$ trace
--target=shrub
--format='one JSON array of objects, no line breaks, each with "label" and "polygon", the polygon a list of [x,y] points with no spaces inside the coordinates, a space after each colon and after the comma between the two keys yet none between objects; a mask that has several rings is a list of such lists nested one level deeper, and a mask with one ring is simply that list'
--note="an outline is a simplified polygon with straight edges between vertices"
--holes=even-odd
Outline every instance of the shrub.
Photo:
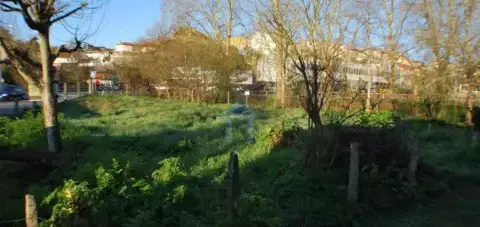
[{"label": "shrub", "polygon": [[[0,147],[19,147],[23,148],[28,147],[45,147],[47,143],[46,136],[46,131],[44,126],[42,113],[36,116],[32,112],[27,112],[22,118],[11,119],[3,117],[0,117]],[[63,114],[59,114],[59,118],[61,130],[61,136],[64,141],[70,141],[82,134],[85,132],[71,124],[68,120],[64,118]]]},{"label": "shrub", "polygon": [[329,125],[347,125],[351,126],[355,125],[367,127],[394,127],[394,119],[393,112],[389,111],[383,111],[370,113],[362,112],[349,112],[333,111],[329,110],[322,113],[322,117],[324,121],[324,124]]},{"label": "shrub", "polygon": [[44,139],[45,131],[43,124],[42,116],[34,116],[34,114],[28,111],[23,118],[18,119],[0,118],[0,146],[9,147],[23,147],[36,146],[41,145],[45,143]]},{"label": "shrub", "polygon": [[[122,226],[127,217],[135,217],[139,215],[145,215],[146,213],[139,214],[136,209],[130,209],[135,206],[140,211],[144,205],[143,200],[148,198],[152,190],[152,185],[142,178],[138,180],[132,177],[130,173],[130,166],[128,162],[124,165],[120,165],[116,159],[113,159],[113,163],[111,168],[107,169],[102,166],[95,171],[96,180],[96,184],[92,185],[84,181],[78,182],[71,179],[65,181],[63,185],[57,188],[44,199],[41,205],[53,205],[51,217],[42,222],[40,226],[72,226],[80,220],[94,226]],[[129,220],[130,224],[135,218]],[[144,211],[150,211],[147,207]]]},{"label": "shrub", "polygon": [[389,111],[379,111],[381,112],[369,113],[364,113],[359,117],[360,123],[360,125],[370,127],[392,127],[394,126],[394,122],[393,113]]}]

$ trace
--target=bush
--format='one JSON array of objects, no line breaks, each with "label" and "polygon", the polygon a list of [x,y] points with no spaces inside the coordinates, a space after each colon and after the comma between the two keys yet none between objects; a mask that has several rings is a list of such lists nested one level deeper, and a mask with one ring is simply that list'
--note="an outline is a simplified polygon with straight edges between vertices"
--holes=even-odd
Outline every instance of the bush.
[{"label": "bush", "polygon": [[[35,116],[32,112],[28,112],[21,118],[12,119],[4,117],[0,117],[0,147],[23,148],[45,147],[47,143],[46,136],[46,131],[44,127],[43,118],[42,114]],[[67,141],[74,139],[85,132],[72,125],[69,121],[64,118],[63,114],[59,114],[58,118],[60,123],[62,140]]]},{"label": "bush", "polygon": [[361,126],[370,127],[387,127],[389,128],[394,126],[394,117],[392,112],[390,111],[379,111],[381,112],[369,113],[364,113],[359,117],[360,123]]},{"label": "bush", "polygon": [[45,143],[44,139],[45,131],[43,124],[42,116],[35,117],[33,113],[27,112],[23,118],[17,119],[10,119],[4,117],[0,118],[0,146],[7,147],[28,147],[37,146],[41,145]]},{"label": "bush", "polygon": [[[41,226],[72,226],[81,221],[90,226],[122,226],[126,222],[135,222],[137,215],[145,216],[152,210],[145,206],[143,199],[148,199],[151,194],[152,188],[151,184],[142,179],[137,180],[131,176],[131,170],[128,161],[124,166],[120,165],[116,159],[113,159],[113,163],[111,168],[107,169],[101,166],[95,171],[96,183],[92,185],[85,181],[78,182],[71,179],[65,181],[63,185],[57,188],[44,199],[41,205],[49,205],[53,206],[51,215],[49,219],[41,223]],[[140,223],[131,223],[130,227],[136,224]],[[126,217],[133,217],[130,221]],[[136,210],[143,210],[141,213]],[[153,226],[151,225],[141,225],[144,226]]]},{"label": "bush", "polygon": [[350,126],[357,125],[355,126],[374,127],[394,127],[394,119],[393,112],[389,111],[384,111],[368,113],[364,112],[350,112],[332,111],[330,110],[322,112],[322,117],[324,124],[329,125],[345,125]]}]

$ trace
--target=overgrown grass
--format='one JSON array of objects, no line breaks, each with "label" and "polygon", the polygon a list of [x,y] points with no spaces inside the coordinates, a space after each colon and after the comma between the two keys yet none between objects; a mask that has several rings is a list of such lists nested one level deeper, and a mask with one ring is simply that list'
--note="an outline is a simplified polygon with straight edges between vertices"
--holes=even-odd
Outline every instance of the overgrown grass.
[{"label": "overgrown grass", "polygon": [[[0,221],[23,217],[23,193],[33,193],[39,202],[43,201],[39,216],[49,219],[41,223],[45,226],[72,226],[74,222],[89,222],[91,226],[349,226],[427,226],[428,222],[409,212],[410,206],[405,206],[407,216],[402,219],[390,214],[399,211],[399,198],[393,198],[396,192],[388,192],[389,188],[368,188],[360,210],[352,215],[348,214],[344,202],[346,194],[346,173],[319,170],[309,171],[300,166],[301,155],[297,147],[275,147],[274,137],[289,127],[306,125],[305,115],[302,110],[282,110],[255,109],[248,114],[232,115],[228,105],[207,105],[159,100],[154,98],[126,96],[89,96],[76,101],[70,101],[61,105],[62,134],[66,148],[80,143],[88,145],[81,155],[68,165],[40,180],[15,186],[23,190],[10,190],[4,195],[10,197],[0,207]],[[455,170],[462,165],[471,173],[477,172],[477,165],[469,161],[474,153],[455,162],[451,159],[463,153],[460,137],[444,136],[445,126],[436,125],[429,136],[424,135],[426,127],[422,122],[414,122],[411,127],[420,133],[425,158],[443,168]],[[18,120],[1,120],[0,127],[3,133],[0,142],[4,147],[45,147],[41,117],[28,116]],[[241,178],[240,218],[232,222],[227,217],[225,176],[230,151],[238,151],[240,158]],[[392,114],[387,111],[373,115],[363,115],[355,119],[369,126],[386,127],[392,124]],[[248,121],[253,115],[255,119],[255,144],[247,143]],[[233,126],[232,141],[226,140],[226,120],[231,120]],[[418,219],[417,225],[408,225]],[[2,189],[9,185],[3,184]]]}]

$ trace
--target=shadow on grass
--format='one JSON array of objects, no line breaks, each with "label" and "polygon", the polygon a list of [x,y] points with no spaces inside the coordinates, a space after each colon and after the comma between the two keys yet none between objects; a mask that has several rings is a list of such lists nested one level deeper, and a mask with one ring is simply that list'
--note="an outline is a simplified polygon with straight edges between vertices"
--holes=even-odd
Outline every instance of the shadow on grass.
[{"label": "shadow on grass", "polygon": [[83,103],[76,100],[68,100],[59,105],[59,112],[63,113],[66,117],[74,119],[80,119],[94,117],[99,116],[100,114],[90,108],[86,107]]},{"label": "shadow on grass", "polygon": [[[111,205],[108,215],[114,216],[108,224],[115,227],[131,222],[137,211],[152,212],[148,217],[158,225],[173,226],[336,226],[352,224],[345,211],[345,183],[348,176],[343,172],[333,172],[321,170],[307,171],[300,166],[301,152],[294,146],[298,141],[281,146],[271,146],[270,137],[258,138],[256,144],[246,144],[246,119],[234,119],[232,125],[239,130],[234,133],[232,144],[225,144],[225,123],[212,124],[197,128],[164,128],[149,134],[139,134],[109,135],[103,127],[91,126],[77,129],[88,131],[85,135],[65,141],[65,144],[74,150],[80,144],[88,144],[83,154],[57,172],[46,176],[50,180],[34,190],[23,183],[15,190],[9,189],[8,205],[14,205],[0,210],[0,221],[20,217],[23,213],[23,193],[32,191],[39,201],[56,186],[62,185],[63,180],[87,181],[91,185],[96,185],[95,171],[101,166],[107,169],[112,166],[112,159],[116,158],[123,167],[126,162],[130,162],[129,178],[153,180],[155,174],[165,174],[166,183],[156,184],[153,195],[133,196],[117,201],[117,205]],[[240,218],[234,222],[227,221],[225,174],[229,153],[232,149],[240,152],[241,172]],[[377,199],[374,211],[382,212],[385,207],[392,206],[391,198],[373,193],[376,190],[367,188],[372,194],[369,198]],[[368,134],[361,136],[345,136],[343,144],[355,141],[369,144],[375,142],[379,144],[384,142]],[[355,217],[366,226],[377,226],[374,221]],[[50,216],[49,210],[44,207],[40,211],[41,218]],[[14,174],[11,179],[16,180],[19,175]],[[81,115],[68,115],[72,117],[86,117]],[[91,226],[101,225],[92,221]],[[173,160],[170,162],[158,164],[166,160]],[[373,208],[364,208],[370,212]],[[373,204],[369,201],[364,203]]]}]

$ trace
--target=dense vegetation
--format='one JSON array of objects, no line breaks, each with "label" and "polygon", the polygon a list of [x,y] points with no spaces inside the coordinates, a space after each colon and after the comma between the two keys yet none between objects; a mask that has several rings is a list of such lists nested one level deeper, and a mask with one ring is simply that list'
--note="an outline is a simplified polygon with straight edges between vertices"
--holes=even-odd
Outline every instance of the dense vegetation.
[{"label": "dense vegetation", "polygon": [[[404,177],[391,177],[391,173],[403,173],[393,165],[381,172],[364,171],[361,176],[359,205],[352,211],[345,205],[347,173],[346,168],[330,169],[308,169],[301,166],[302,139],[288,142],[287,132],[300,132],[306,125],[306,118],[301,110],[249,109],[240,114],[233,114],[229,105],[212,105],[167,101],[146,97],[118,96],[89,96],[76,101],[69,101],[61,105],[62,135],[66,152],[71,156],[70,161],[56,170],[4,161],[0,162],[0,201],[0,221],[23,218],[23,193],[33,193],[40,204],[39,216],[43,218],[41,226],[437,226],[449,226],[461,219],[465,226],[474,226],[478,223],[480,198],[477,194],[480,155],[477,151],[467,150],[464,129],[459,126],[435,123],[430,134],[426,134],[427,122],[416,119],[402,119],[409,130],[417,132],[424,159],[443,171],[442,179],[422,177],[414,197],[406,191]],[[43,136],[42,117],[28,113],[23,119],[0,119],[0,147],[7,149],[38,149],[46,146]],[[226,169],[230,150],[239,152],[241,173],[240,217],[233,221],[228,219],[226,204]],[[379,112],[371,115],[361,115],[344,123],[375,127],[393,127],[395,113]],[[255,120],[255,143],[248,143],[248,122],[253,116]],[[226,121],[231,119],[233,127],[232,140],[226,137]],[[336,112],[324,112],[322,117],[335,120]],[[22,221],[11,226],[23,226]]]}]

